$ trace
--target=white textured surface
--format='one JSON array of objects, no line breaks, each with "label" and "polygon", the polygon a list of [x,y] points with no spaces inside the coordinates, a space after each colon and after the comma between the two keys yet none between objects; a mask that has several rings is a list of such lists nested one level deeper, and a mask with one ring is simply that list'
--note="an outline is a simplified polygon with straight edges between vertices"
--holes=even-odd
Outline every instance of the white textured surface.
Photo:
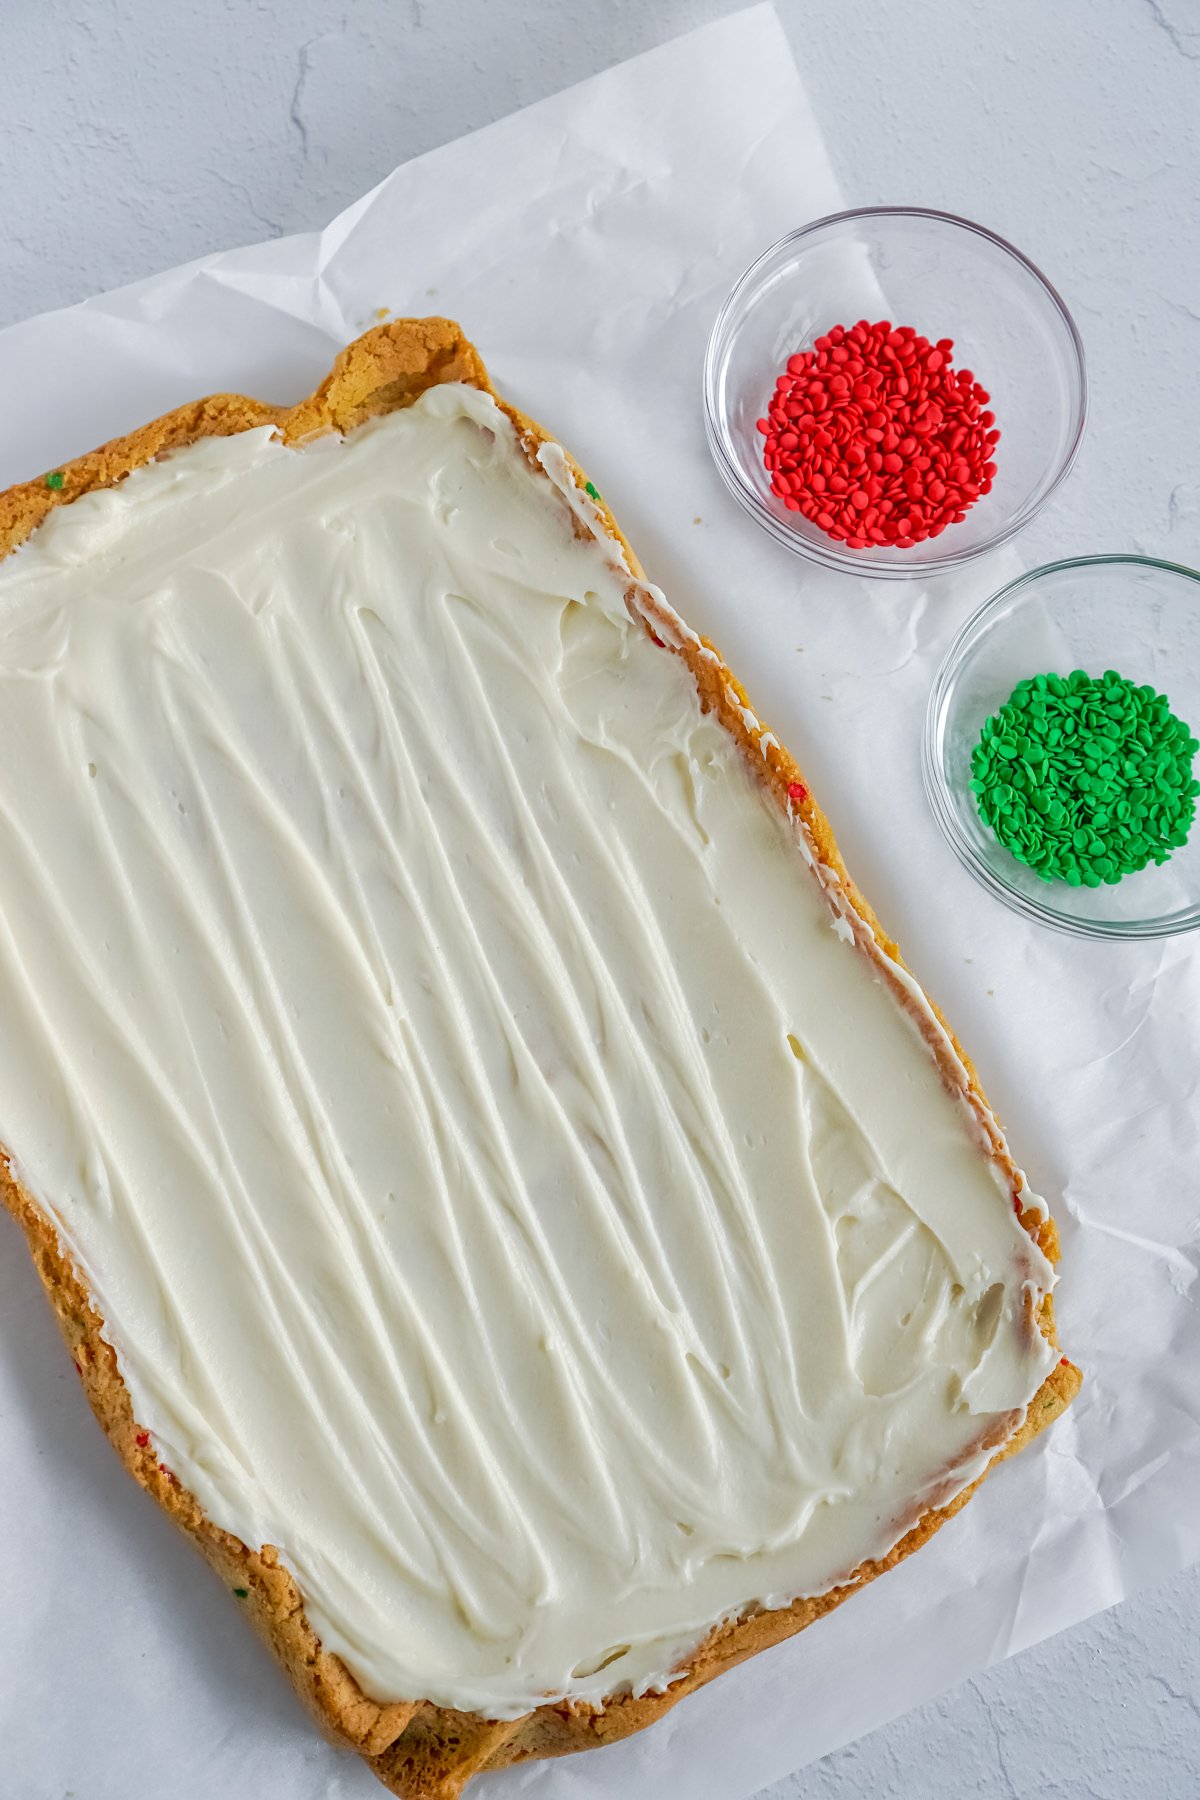
[{"label": "white textured surface", "polygon": [[[344,13],[312,0],[187,8],[130,0],[117,7],[64,0],[53,8],[12,10],[0,76],[0,191],[8,233],[0,321],[63,303],[216,247],[318,225],[399,161],[726,10],[724,0],[669,0],[568,9],[557,0],[362,1]],[[780,0],[780,8],[846,191],[853,202],[914,200],[964,211],[1012,237],[1045,267],[1072,305],[1087,342],[1093,385],[1092,425],[1076,475],[1020,547],[1027,558],[1123,546],[1200,562],[1200,478],[1195,474],[1193,391],[1200,347],[1200,280],[1195,239],[1200,14],[1190,0],[1012,0],[1002,9],[931,0],[914,9],[890,0]],[[1200,1666],[1193,1625],[1200,1585],[1197,1573],[1051,1642],[770,1790],[771,1799],[993,1795],[1192,1797],[1200,1784]]]}]

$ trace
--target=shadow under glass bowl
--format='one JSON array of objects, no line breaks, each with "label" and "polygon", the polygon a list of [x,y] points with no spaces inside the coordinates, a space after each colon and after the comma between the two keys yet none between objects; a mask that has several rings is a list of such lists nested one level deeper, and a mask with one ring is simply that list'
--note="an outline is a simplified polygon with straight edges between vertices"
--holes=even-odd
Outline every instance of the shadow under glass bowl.
[{"label": "shadow under glass bowl", "polygon": [[971,790],[971,755],[986,719],[1006,701],[1019,681],[1038,673],[1067,674],[1078,667],[1095,676],[1111,668],[1139,685],[1152,684],[1196,735],[1200,722],[1200,574],[1180,566],[1137,556],[1110,555],[1061,561],[1026,573],[996,593],[968,621],[947,653],[930,695],[923,748],[923,781],[934,813],[953,850],[983,885],[1020,913],[1069,932],[1089,937],[1142,939],[1172,935],[1200,927],[1200,818],[1187,840],[1163,865],[1152,864],[1112,885],[1073,888],[1061,880],[1044,881],[1010,855],[984,823]]},{"label": "shadow under glass bowl", "polygon": [[[1082,441],[1088,405],[1084,353],[1074,322],[1054,288],[1027,258],[995,234],[960,217],[924,209],[890,207],[849,211],[816,221],[782,239],[755,262],[734,286],[713,328],[704,361],[705,429],[718,470],[735,497],[766,530],[799,554],[848,573],[897,578],[944,572],[990,550],[1028,525],[1068,473]],[[987,391],[1000,432],[993,489],[941,535],[905,550],[887,545],[850,550],[773,495],[756,421],[764,415],[786,360],[835,323],[851,324],[863,317],[911,326],[931,339],[953,338],[955,367],[969,369]]]}]

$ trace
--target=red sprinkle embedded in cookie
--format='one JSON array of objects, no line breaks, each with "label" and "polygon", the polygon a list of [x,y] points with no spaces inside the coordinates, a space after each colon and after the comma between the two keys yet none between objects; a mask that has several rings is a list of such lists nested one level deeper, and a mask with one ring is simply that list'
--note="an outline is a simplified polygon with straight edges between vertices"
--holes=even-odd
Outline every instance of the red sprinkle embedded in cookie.
[{"label": "red sprinkle embedded in cookie", "polygon": [[988,394],[968,369],[954,370],[950,338],[935,344],[909,327],[861,320],[852,326],[836,325],[816,338],[811,349],[792,355],[777,380],[766,416],[757,420],[772,491],[790,511],[799,512],[835,540],[855,549],[886,545],[909,548],[964,520],[967,510],[992,487],[998,436]]},{"label": "red sprinkle embedded in cookie", "polygon": [[135,1442],[140,1449],[146,1447],[149,1443],[149,1436],[148,1432],[143,1431],[136,1433]]},{"label": "red sprinkle embedded in cookie", "polygon": [[807,791],[801,782],[794,781],[788,784],[788,798],[794,804],[801,804],[807,796]]}]

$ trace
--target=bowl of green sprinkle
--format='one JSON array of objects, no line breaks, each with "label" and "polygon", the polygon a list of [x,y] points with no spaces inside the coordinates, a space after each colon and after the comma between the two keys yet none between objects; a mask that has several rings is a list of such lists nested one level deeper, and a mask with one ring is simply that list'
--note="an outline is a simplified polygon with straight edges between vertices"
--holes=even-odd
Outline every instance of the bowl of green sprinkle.
[{"label": "bowl of green sprinkle", "polygon": [[935,815],[956,855],[988,889],[1027,916],[1084,937],[1158,938],[1200,927],[1200,742],[1200,574],[1177,565],[1138,556],[1109,555],[1060,561],[1020,576],[989,599],[962,628],[942,664],[929,701],[923,752],[924,783]]}]

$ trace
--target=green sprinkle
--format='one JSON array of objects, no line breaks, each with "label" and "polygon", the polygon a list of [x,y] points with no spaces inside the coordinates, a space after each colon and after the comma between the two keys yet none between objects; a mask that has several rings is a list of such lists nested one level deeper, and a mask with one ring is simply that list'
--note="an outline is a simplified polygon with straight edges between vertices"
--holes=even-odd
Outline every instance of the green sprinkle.
[{"label": "green sprinkle", "polygon": [[48,473],[45,479],[45,484],[49,489],[57,491],[63,488],[65,479],[64,474],[60,471]]},{"label": "green sprinkle", "polygon": [[585,485],[585,491],[592,500],[598,502],[602,499],[593,482],[589,481]]},{"label": "green sprinkle", "polygon": [[249,1589],[242,1587],[235,1587],[232,1591],[237,1598],[244,1599],[249,1596]]},{"label": "green sprinkle", "polygon": [[1059,879],[1074,887],[1110,885],[1151,863],[1162,864],[1185,842],[1195,818],[1200,782],[1193,778],[1192,761],[1200,744],[1183,722],[1172,714],[1167,698],[1146,685],[1139,686],[1109,669],[1095,678],[1078,669],[1066,674],[1037,674],[1018,683],[1007,701],[986,722],[972,755],[970,785],[982,818],[1008,852],[1046,881]]}]

